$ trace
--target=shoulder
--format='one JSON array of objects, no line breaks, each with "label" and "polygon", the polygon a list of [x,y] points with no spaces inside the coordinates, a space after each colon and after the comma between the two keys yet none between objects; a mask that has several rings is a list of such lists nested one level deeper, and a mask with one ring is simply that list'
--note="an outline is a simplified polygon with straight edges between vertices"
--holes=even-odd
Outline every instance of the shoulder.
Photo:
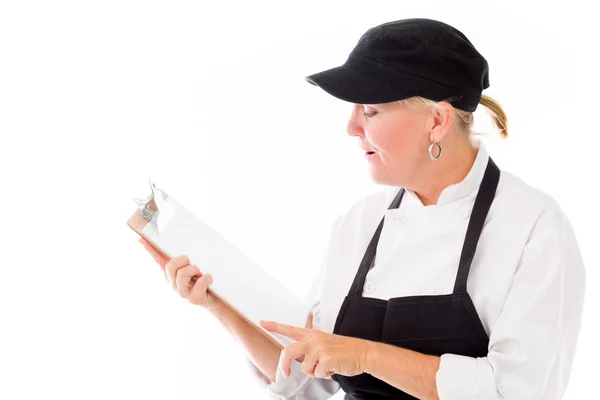
[{"label": "shoulder", "polygon": [[[503,171],[501,177],[497,195],[501,207],[497,213],[499,222],[506,219],[501,225],[506,229],[506,240],[503,244],[507,246],[511,239],[523,244],[517,269],[523,271],[528,270],[542,273],[548,276],[553,273],[562,274],[566,269],[570,275],[569,279],[573,282],[577,281],[584,285],[585,279],[585,270],[581,252],[576,234],[570,221],[563,208],[555,198],[543,190],[529,184],[522,179],[514,175]],[[523,236],[519,239],[521,232]]]},{"label": "shoulder", "polygon": [[498,221],[516,236],[520,233],[524,234],[525,243],[537,242],[546,247],[551,243],[559,246],[569,240],[569,236],[574,236],[568,217],[559,202],[547,192],[527,182],[523,179],[509,172],[502,171],[500,180],[494,201],[492,205],[495,210],[494,214],[498,219]]},{"label": "shoulder", "polygon": [[540,216],[543,214],[552,214],[556,218],[565,218],[564,212],[561,206],[555,198],[545,191],[528,182],[512,173],[502,170],[494,202],[501,206],[504,211],[509,212],[511,211],[518,214],[527,213],[532,216]]}]

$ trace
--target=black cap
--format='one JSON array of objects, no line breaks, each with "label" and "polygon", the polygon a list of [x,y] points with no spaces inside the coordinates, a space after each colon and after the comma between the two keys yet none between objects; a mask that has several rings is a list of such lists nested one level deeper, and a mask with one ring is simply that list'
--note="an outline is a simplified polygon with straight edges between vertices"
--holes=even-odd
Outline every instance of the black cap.
[{"label": "black cap", "polygon": [[307,81],[320,87],[331,95],[343,100],[359,104],[374,104],[390,102],[416,96],[424,97],[435,101],[448,100],[456,108],[468,111],[475,111],[481,98],[481,92],[489,86],[488,65],[486,60],[475,48],[465,35],[448,24],[436,20],[421,18],[411,18],[381,24],[366,31],[361,37],[344,64],[306,77]]}]

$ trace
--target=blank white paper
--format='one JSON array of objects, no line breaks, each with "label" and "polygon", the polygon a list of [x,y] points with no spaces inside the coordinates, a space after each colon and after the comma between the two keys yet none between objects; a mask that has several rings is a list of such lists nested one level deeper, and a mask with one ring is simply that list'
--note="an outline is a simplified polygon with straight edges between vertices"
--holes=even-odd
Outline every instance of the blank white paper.
[{"label": "blank white paper", "polygon": [[214,281],[210,288],[219,296],[236,309],[260,329],[267,333],[285,347],[295,341],[286,337],[264,330],[259,324],[260,320],[270,320],[304,328],[309,310],[304,300],[296,296],[277,280],[218,233],[186,209],[171,196],[168,196],[159,212],[159,217],[168,217],[166,221],[161,220],[161,229],[158,236],[155,224],[148,223],[141,232],[155,243],[171,258],[181,255],[188,255],[191,264],[197,265],[203,273],[213,274]]}]

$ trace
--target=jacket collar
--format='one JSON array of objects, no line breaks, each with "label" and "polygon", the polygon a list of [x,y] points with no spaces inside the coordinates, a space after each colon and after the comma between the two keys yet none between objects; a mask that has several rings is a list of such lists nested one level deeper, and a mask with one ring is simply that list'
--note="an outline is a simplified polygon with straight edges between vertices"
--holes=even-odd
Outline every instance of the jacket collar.
[{"label": "jacket collar", "polygon": [[[450,185],[443,189],[438,199],[437,205],[442,205],[476,194],[483,178],[488,163],[489,155],[486,148],[481,140],[473,140],[473,146],[478,149],[478,151],[474,162],[470,170],[464,179],[460,182]],[[406,189],[406,195],[412,200],[422,207],[424,207],[421,201],[413,191]]]}]

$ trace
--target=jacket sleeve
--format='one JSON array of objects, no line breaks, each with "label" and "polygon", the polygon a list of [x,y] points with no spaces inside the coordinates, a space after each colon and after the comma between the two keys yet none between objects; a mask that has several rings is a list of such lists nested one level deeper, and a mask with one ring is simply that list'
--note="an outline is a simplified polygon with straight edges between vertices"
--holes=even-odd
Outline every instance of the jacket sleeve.
[{"label": "jacket sleeve", "polygon": [[[291,372],[288,377],[284,377],[279,367],[276,372],[276,381],[266,386],[266,390],[269,397],[275,399],[304,400],[315,400],[328,399],[334,395],[339,389],[339,384],[330,378],[315,378],[304,374],[301,370],[302,364],[294,359],[291,366]],[[336,228],[340,223],[342,216],[338,215],[332,226],[330,234],[330,239],[323,255],[317,278],[313,282],[305,298],[313,317],[312,323],[314,329],[318,329],[321,325],[320,303],[322,283],[325,274],[326,262],[331,244],[331,237],[335,234]]]},{"label": "jacket sleeve", "polygon": [[502,312],[490,333],[489,351],[486,357],[474,358],[451,354],[442,355],[436,381],[440,400],[559,400],[566,389],[570,374],[580,327],[586,276],[580,251],[571,224],[558,205],[554,204],[540,214],[524,249]]}]

